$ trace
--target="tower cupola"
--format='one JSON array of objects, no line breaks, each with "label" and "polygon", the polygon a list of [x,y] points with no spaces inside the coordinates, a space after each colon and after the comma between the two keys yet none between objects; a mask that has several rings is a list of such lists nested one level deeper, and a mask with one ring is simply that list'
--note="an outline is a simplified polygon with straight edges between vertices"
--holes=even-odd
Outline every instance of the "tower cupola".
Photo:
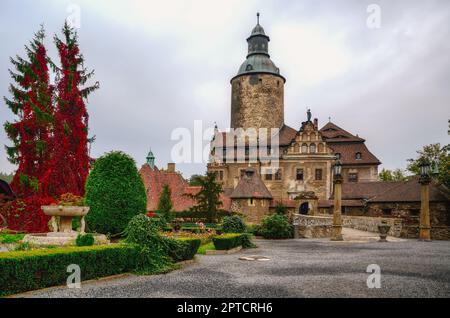
[{"label": "tower cupola", "polygon": [[263,27],[260,24],[260,15],[261,14],[257,13],[257,25],[253,29],[251,33],[250,37],[247,38],[248,46],[248,53],[245,62],[241,66],[236,77],[246,74],[263,73],[276,75],[280,77],[285,81],[285,78],[280,75],[280,70],[273,62],[270,58],[269,51],[269,46],[270,38],[266,34]]}]

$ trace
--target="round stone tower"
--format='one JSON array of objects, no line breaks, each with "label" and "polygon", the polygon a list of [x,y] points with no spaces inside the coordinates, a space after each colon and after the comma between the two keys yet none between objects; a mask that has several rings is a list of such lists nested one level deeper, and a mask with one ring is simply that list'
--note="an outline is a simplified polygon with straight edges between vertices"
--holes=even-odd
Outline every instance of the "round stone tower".
[{"label": "round stone tower", "polygon": [[232,90],[231,121],[231,128],[281,128],[284,123],[284,90],[285,78],[281,76],[278,68],[271,60],[268,51],[268,46],[270,39],[265,33],[259,22],[259,12],[258,14],[258,21],[250,36],[247,40],[248,44],[248,53],[246,61],[242,64],[236,76],[231,80]]}]

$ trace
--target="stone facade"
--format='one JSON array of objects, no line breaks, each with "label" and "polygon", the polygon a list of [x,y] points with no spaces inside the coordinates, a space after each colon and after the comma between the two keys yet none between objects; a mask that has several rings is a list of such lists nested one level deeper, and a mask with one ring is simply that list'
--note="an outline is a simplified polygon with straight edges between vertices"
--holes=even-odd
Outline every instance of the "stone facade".
[{"label": "stone facade", "polygon": [[265,216],[269,215],[269,211],[270,205],[271,200],[267,199],[233,199],[231,206],[231,211],[235,213],[239,213],[243,215],[246,223],[252,224],[256,224],[260,222]]},{"label": "stone facade", "polygon": [[327,238],[331,237],[333,221],[331,217],[327,216],[314,216],[298,215],[294,215],[294,225],[298,227],[298,234],[299,238]]},{"label": "stone facade", "polygon": [[253,128],[257,129],[262,128],[281,128],[284,123],[284,80],[278,76],[270,74],[253,74],[236,77],[232,81],[231,124],[231,128],[242,128],[244,129]]}]

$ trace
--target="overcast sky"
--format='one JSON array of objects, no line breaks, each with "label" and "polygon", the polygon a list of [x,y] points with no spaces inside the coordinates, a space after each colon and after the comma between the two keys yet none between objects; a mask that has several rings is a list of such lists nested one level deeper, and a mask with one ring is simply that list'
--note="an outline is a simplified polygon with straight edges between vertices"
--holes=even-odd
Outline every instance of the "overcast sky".
[{"label": "overcast sky", "polygon": [[[426,144],[450,142],[447,134],[450,111],[450,1],[396,0],[382,1],[346,0],[258,1],[254,0],[106,1],[37,1],[1,0],[0,8],[0,96],[8,96],[10,56],[24,53],[23,47],[44,22],[47,33],[46,43],[51,57],[57,59],[52,39],[54,33],[58,33],[67,16],[80,7],[80,46],[88,67],[95,70],[101,88],[89,97],[90,134],[97,136],[90,155],[97,157],[110,150],[122,150],[132,155],[140,167],[151,147],[156,157],[156,165],[163,168],[171,160],[170,153],[175,141],[171,141],[171,132],[178,127],[193,129],[194,120],[202,120],[206,128],[216,121],[221,129],[229,126],[231,95],[230,79],[235,75],[247,52],[246,39],[256,23],[256,11],[261,12],[261,24],[271,38],[270,51],[271,57],[287,80],[285,91],[285,122],[296,129],[306,117],[306,108],[310,106],[321,127],[331,117],[333,122],[345,129],[366,139],[369,148],[389,169],[406,166],[406,159],[414,156],[416,150]],[[378,4],[381,11],[381,28],[369,28],[366,23],[370,13],[366,11],[370,4]],[[177,165],[185,177],[205,171],[206,163]],[[0,171],[12,172],[15,168],[7,162],[5,150],[0,148]],[[12,120],[11,111],[1,101],[0,121]],[[1,128],[0,145],[10,143]]]}]

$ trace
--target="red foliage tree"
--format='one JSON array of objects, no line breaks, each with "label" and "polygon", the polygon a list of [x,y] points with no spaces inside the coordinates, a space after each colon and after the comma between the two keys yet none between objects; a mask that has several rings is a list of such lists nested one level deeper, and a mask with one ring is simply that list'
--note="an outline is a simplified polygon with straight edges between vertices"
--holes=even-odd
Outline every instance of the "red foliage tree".
[{"label": "red foliage tree", "polygon": [[4,98],[6,104],[18,118],[14,123],[6,122],[5,127],[8,136],[13,142],[13,146],[6,146],[9,162],[19,165],[11,185],[16,194],[22,197],[26,197],[36,194],[40,189],[39,177],[44,173],[46,163],[50,159],[51,153],[50,144],[53,113],[52,97],[54,88],[49,82],[48,60],[43,42],[45,35],[44,29],[41,28],[29,45],[25,47],[29,61],[25,60],[17,55],[16,59],[11,58],[11,62],[15,67],[15,72],[10,70],[11,77],[16,82],[16,86],[11,84],[9,90],[12,95],[12,99]]},{"label": "red foliage tree", "polygon": [[98,85],[82,87],[94,72],[89,72],[83,67],[84,59],[79,49],[77,35],[75,31],[66,23],[63,28],[64,39],[62,40],[55,36],[55,42],[60,57],[61,67],[57,69],[59,76],[57,83],[57,103],[55,111],[54,134],[52,145],[52,157],[42,178],[43,194],[58,197],[65,193],[71,193],[82,196],[84,192],[86,179],[89,171],[88,136],[88,115],[85,105],[85,100],[91,92],[98,88]]}]

